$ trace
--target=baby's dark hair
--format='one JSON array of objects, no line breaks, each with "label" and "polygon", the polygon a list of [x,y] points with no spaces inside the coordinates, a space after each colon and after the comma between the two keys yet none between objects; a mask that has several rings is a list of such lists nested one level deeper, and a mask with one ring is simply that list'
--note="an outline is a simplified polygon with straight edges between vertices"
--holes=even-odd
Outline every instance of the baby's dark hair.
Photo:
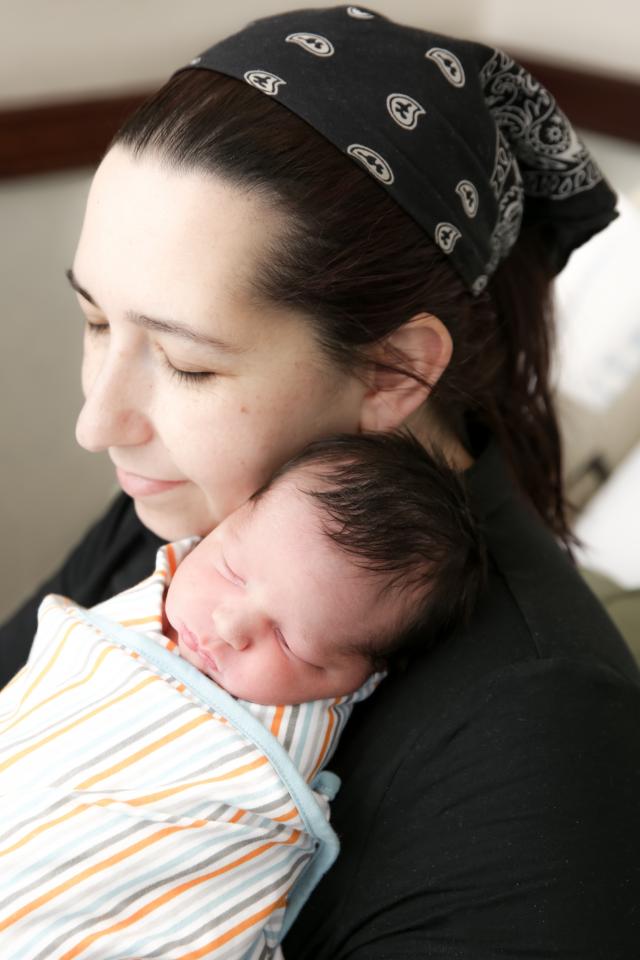
[{"label": "baby's dark hair", "polygon": [[280,467],[252,499],[256,500],[293,471],[304,470],[304,483],[295,482],[299,490],[315,500],[324,533],[360,567],[379,576],[382,591],[415,591],[416,601],[409,603],[410,615],[384,636],[365,635],[356,648],[371,657],[374,668],[391,667],[432,646],[435,641],[468,620],[485,579],[486,559],[483,539],[470,506],[463,475],[451,468],[440,453],[428,453],[417,440],[408,434],[374,432],[355,435],[342,434],[313,442]]}]

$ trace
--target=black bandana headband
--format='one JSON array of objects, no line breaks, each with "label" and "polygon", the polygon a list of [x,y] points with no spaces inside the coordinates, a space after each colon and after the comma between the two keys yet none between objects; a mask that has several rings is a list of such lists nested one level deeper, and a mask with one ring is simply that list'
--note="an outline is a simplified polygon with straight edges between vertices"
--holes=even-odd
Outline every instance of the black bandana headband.
[{"label": "black bandana headband", "polygon": [[356,5],[294,11],[253,21],[239,32],[215,44],[182,69],[211,69],[244,81],[283,104],[369,172],[442,249],[471,290],[477,294],[516,241],[524,218],[542,224],[550,267],[556,274],[565,264],[571,252],[614,219],[616,199],[597,166],[550,94],[527,71],[502,52],[478,43],[451,38],[396,23],[381,14]]}]

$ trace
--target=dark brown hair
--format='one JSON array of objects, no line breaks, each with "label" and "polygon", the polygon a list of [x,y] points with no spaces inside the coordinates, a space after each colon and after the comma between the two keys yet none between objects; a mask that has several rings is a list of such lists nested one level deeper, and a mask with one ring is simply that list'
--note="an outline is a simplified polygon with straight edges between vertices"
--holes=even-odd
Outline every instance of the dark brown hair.
[{"label": "dark brown hair", "polygon": [[371,657],[375,669],[392,666],[413,653],[423,653],[458,626],[469,621],[486,576],[485,548],[478,523],[471,510],[463,475],[453,470],[439,452],[428,453],[413,436],[398,432],[336,435],[312,442],[286,462],[250,499],[257,504],[268,491],[287,477],[301,493],[312,499],[322,530],[355,565],[375,576],[381,595],[391,591],[404,602],[405,613],[381,635],[368,636],[363,624],[363,636],[356,638],[352,648]]},{"label": "dark brown hair", "polygon": [[333,358],[353,368],[364,360],[363,347],[382,340],[420,311],[438,316],[451,332],[454,356],[427,401],[439,420],[468,445],[476,430],[496,436],[518,486],[549,528],[569,547],[573,539],[567,520],[562,480],[561,445],[549,380],[549,362],[552,343],[550,273],[545,266],[543,239],[526,229],[481,296],[473,297],[437,246],[358,164],[345,156],[302,119],[246,83],[206,70],[181,70],[139,108],[116,134],[111,145],[120,144],[137,156],[148,151],[177,171],[210,173],[243,190],[253,190],[282,214],[283,229],[270,239],[271,249],[251,278],[256,298],[304,311],[318,339]]}]

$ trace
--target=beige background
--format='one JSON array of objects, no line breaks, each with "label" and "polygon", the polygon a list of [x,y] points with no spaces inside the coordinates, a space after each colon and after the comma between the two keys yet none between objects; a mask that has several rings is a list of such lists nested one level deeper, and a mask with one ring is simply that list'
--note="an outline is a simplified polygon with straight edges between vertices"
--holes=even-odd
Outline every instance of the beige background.
[{"label": "beige background", "polygon": [[[61,559],[115,490],[106,457],[88,455],[76,447],[72,431],[80,402],[78,373],[81,317],[63,274],[72,261],[91,173],[87,170],[0,182],[0,376],[3,389],[0,410],[0,527],[5,545],[0,581],[0,617],[8,613]],[[213,4],[210,0],[27,0],[0,0],[0,104],[16,104],[151,87],[214,41],[257,16],[319,3],[257,1]],[[633,0],[608,0],[607,4],[542,0],[532,5],[503,0],[432,0],[428,2],[367,3],[399,20],[561,60],[604,66],[609,71],[639,75],[640,5]],[[640,199],[640,149],[597,136],[588,138],[613,186]]]}]

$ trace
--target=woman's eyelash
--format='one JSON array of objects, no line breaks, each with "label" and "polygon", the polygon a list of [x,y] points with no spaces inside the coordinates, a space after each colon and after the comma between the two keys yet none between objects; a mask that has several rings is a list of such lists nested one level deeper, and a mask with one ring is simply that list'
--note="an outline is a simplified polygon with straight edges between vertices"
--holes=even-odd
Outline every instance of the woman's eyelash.
[{"label": "woman's eyelash", "polygon": [[106,333],[109,329],[109,324],[103,323],[96,323],[92,322],[85,318],[85,322],[87,331],[92,335],[98,335]]},{"label": "woman's eyelash", "polygon": [[199,372],[182,370],[174,366],[165,358],[166,366],[172,377],[176,378],[179,382],[193,384],[201,383],[206,380],[215,376],[214,373],[206,371]]},{"label": "woman's eyelash", "polygon": [[190,385],[198,385],[215,376],[214,372],[206,371],[190,371],[181,369],[172,364],[162,348],[158,344],[158,348],[161,354],[163,364],[170,374],[172,378],[175,378],[178,382]]},{"label": "woman's eyelash", "polygon": [[[164,352],[162,352],[163,363],[172,377],[176,378],[180,382],[192,385],[200,383],[215,376],[214,372],[206,371],[191,371],[183,370],[174,366],[169,360]],[[109,323],[96,323],[85,318],[86,329],[90,335],[103,335],[109,331]]]}]

